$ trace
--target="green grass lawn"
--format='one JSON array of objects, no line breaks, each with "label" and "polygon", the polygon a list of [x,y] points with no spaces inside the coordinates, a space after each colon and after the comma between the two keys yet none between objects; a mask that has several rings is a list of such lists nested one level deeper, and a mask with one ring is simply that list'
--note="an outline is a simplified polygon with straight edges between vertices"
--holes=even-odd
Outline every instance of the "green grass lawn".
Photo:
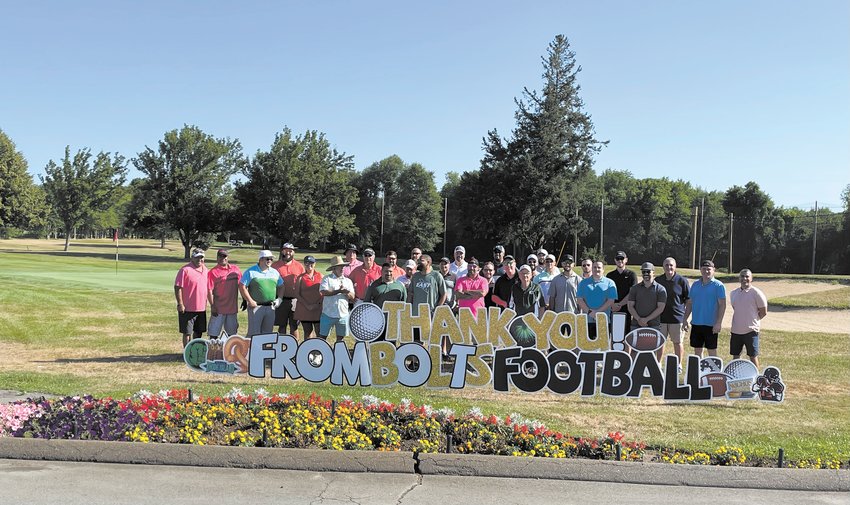
[{"label": "green grass lawn", "polygon": [[[59,394],[129,395],[141,389],[153,390],[188,387],[201,394],[220,395],[237,386],[247,392],[262,387],[272,392],[315,393],[330,398],[371,394],[396,402],[402,398],[464,412],[474,406],[501,416],[515,412],[543,421],[548,427],[579,436],[599,436],[615,430],[625,433],[627,439],[642,440],[652,445],[711,452],[721,445],[735,445],[756,456],[774,456],[781,446],[789,459],[822,457],[850,459],[850,336],[846,334],[772,332],[762,340],[762,364],[779,366],[788,389],[785,403],[774,405],[757,402],[714,401],[708,404],[670,404],[650,397],[635,400],[548,394],[493,393],[492,388],[455,390],[410,389],[401,386],[384,389],[334,386],[298,381],[215,376],[192,372],[182,362],[172,286],[177,269],[184,264],[180,244],[170,243],[164,250],[154,241],[121,241],[116,275],[113,244],[109,240],[74,243],[69,253],[61,252],[61,241],[27,241],[0,241],[0,260],[7,266],[0,273],[5,289],[0,292],[0,351],[7,357],[0,361],[0,388]],[[256,262],[257,249],[235,249],[231,256],[244,269]],[[728,346],[728,329],[721,334],[720,350]],[[318,255],[323,271],[330,255]],[[244,313],[240,313],[240,328],[248,327]]]},{"label": "green grass lawn", "polygon": [[824,308],[838,310],[845,310],[850,309],[850,287],[839,287],[835,289],[802,295],[773,298],[769,300],[771,306],[790,308]]}]

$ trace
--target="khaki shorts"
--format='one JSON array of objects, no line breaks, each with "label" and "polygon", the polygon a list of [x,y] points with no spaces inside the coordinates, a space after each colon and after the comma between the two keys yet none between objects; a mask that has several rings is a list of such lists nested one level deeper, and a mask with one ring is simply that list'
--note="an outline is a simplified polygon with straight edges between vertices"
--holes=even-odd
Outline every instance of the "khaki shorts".
[{"label": "khaki shorts", "polygon": [[661,323],[660,328],[661,331],[664,336],[669,338],[674,344],[682,344],[682,323]]}]

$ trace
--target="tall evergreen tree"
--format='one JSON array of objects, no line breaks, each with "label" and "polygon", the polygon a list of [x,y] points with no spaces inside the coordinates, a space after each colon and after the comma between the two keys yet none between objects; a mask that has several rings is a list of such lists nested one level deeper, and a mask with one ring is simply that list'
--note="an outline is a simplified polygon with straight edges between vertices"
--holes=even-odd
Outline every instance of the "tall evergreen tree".
[{"label": "tall evergreen tree", "polygon": [[575,218],[575,212],[584,197],[582,179],[591,174],[594,157],[607,142],[597,140],[590,115],[585,112],[576,75],[581,71],[565,36],[557,35],[543,58],[543,87],[541,92],[524,89],[522,99],[515,99],[518,108],[515,114],[516,126],[510,138],[502,139],[496,130],[490,131],[484,141],[485,156],[482,160],[480,177],[492,190],[478,196],[477,202],[482,211],[478,216],[478,227],[491,230],[494,239],[499,237],[534,248],[566,230],[584,233],[588,225],[581,217]]}]

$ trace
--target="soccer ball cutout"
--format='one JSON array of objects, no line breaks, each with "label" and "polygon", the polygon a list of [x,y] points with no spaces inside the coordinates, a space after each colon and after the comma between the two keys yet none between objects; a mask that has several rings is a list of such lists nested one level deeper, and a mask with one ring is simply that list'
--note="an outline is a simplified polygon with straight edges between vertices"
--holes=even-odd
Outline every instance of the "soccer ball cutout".
[{"label": "soccer ball cutout", "polygon": [[372,303],[360,303],[353,308],[349,317],[349,326],[352,334],[357,340],[365,342],[370,342],[375,340],[380,337],[384,330],[386,323],[383,312],[380,307]]},{"label": "soccer ball cutout", "polygon": [[625,342],[629,347],[636,351],[654,351],[664,346],[666,338],[660,331],[653,328],[638,328],[626,335]]}]

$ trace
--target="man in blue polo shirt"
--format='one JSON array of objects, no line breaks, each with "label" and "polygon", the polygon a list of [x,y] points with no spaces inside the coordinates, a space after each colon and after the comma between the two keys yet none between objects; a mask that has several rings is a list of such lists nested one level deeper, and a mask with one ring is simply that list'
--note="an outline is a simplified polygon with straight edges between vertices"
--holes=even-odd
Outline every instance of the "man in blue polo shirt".
[{"label": "man in blue polo shirt", "polygon": [[690,298],[687,300],[683,320],[683,330],[688,332],[688,317],[692,315],[690,338],[690,344],[694,349],[694,354],[701,357],[703,348],[707,349],[709,356],[717,356],[718,337],[726,307],[726,294],[724,285],[714,278],[714,263],[710,260],[702,260],[700,268],[701,278],[692,283],[689,294]]},{"label": "man in blue polo shirt", "polygon": [[582,280],[579,284],[577,294],[578,305],[582,312],[588,315],[588,332],[591,337],[596,336],[596,326],[595,319],[596,313],[603,313],[610,318],[610,309],[617,299],[617,288],[614,282],[610,279],[602,275],[604,268],[604,263],[599,260],[593,262],[591,273],[591,277]]}]

